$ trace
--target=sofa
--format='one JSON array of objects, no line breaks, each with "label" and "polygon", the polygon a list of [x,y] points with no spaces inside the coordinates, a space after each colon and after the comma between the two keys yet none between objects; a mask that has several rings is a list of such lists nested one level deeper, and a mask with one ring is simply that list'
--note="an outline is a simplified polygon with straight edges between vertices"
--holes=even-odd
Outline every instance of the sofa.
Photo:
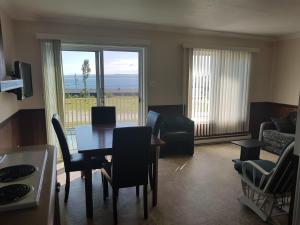
[{"label": "sofa", "polygon": [[297,112],[290,112],[287,117],[281,118],[270,118],[271,121],[265,122],[264,122],[260,125],[259,140],[265,142],[269,144],[269,146],[263,148],[268,151],[269,151],[278,155],[281,155],[283,148],[289,143],[295,139],[296,122],[297,116]]},{"label": "sofa", "polygon": [[166,144],[161,147],[160,156],[162,157],[169,153],[178,152],[184,152],[190,155],[194,155],[194,122],[188,118],[183,116],[163,116],[160,127],[160,137]]}]

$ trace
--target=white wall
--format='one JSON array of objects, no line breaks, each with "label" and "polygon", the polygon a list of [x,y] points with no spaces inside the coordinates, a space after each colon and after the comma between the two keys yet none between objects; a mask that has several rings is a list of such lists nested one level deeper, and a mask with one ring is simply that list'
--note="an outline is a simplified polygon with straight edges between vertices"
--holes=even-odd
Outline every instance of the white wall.
[{"label": "white wall", "polygon": [[[14,33],[13,24],[11,20],[5,13],[0,10],[1,25],[2,29],[3,41],[5,60],[6,67],[8,72],[12,70],[12,64],[15,59],[15,44]],[[14,94],[4,93],[0,92],[0,122],[4,121],[7,118],[13,114],[19,109],[17,99],[15,95]]]},{"label": "white wall", "polygon": [[92,37],[95,39],[104,37],[122,39],[137,39],[150,41],[149,51],[150,49],[149,60],[150,64],[149,73],[149,80],[157,85],[149,87],[149,105],[161,105],[182,104],[182,43],[191,43],[198,47],[217,46],[224,47],[240,47],[259,48],[260,52],[256,54],[254,58],[253,75],[251,79],[250,96],[250,101],[269,101],[271,98],[270,85],[270,75],[272,60],[272,53],[273,43],[268,41],[221,37],[216,37],[200,35],[184,34],[172,32],[157,31],[141,29],[115,28],[104,26],[93,26],[73,25],[61,23],[14,21],[15,28],[16,52],[18,59],[32,64],[34,96],[21,103],[21,108],[40,108],[44,107],[42,92],[42,82],[40,52],[40,44],[36,37],[36,33],[44,33],[73,36],[76,37]]},{"label": "white wall", "polygon": [[274,50],[274,60],[272,76],[272,101],[282,103],[294,105],[298,105],[298,96],[300,89],[300,38],[298,39],[281,40],[276,42]]}]

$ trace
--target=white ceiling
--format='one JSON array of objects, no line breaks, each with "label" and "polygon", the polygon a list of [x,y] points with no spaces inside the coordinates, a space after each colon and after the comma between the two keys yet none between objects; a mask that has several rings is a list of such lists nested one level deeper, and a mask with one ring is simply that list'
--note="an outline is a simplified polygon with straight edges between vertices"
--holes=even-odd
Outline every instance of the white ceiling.
[{"label": "white ceiling", "polygon": [[278,36],[292,34],[300,32],[300,0],[196,0],[0,0],[0,5],[14,17],[18,19],[31,19],[36,20],[41,19],[58,18],[62,20],[65,18],[74,18],[88,20],[109,19],[121,21],[145,23],[157,25],[167,25],[207,30],[270,36]]}]

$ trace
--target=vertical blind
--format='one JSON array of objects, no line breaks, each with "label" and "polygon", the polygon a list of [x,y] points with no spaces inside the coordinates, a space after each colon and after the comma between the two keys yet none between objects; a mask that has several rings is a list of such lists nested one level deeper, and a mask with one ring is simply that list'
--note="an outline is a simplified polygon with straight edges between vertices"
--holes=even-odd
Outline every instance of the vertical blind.
[{"label": "vertical blind", "polygon": [[190,75],[188,103],[188,115],[195,121],[196,136],[213,136],[247,132],[248,130],[248,99],[251,57],[251,53],[246,51],[207,49],[193,49],[190,65]]}]

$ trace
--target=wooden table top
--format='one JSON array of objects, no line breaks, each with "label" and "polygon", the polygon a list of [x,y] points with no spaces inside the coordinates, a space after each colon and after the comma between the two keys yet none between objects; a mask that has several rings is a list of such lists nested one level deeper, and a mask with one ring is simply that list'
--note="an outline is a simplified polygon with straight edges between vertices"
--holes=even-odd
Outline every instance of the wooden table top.
[{"label": "wooden table top", "polygon": [[[102,154],[107,154],[111,153],[112,147],[113,134],[113,130],[114,128],[125,127],[129,125],[119,125],[113,124],[111,125],[81,125],[76,127],[76,137],[78,152],[81,153],[89,153],[102,150]],[[165,145],[163,141],[156,137],[152,136],[151,141],[151,146],[158,146]]]},{"label": "wooden table top", "polygon": [[238,145],[245,148],[255,148],[268,146],[270,144],[254,139],[248,139],[246,140],[232,141],[231,143]]}]

